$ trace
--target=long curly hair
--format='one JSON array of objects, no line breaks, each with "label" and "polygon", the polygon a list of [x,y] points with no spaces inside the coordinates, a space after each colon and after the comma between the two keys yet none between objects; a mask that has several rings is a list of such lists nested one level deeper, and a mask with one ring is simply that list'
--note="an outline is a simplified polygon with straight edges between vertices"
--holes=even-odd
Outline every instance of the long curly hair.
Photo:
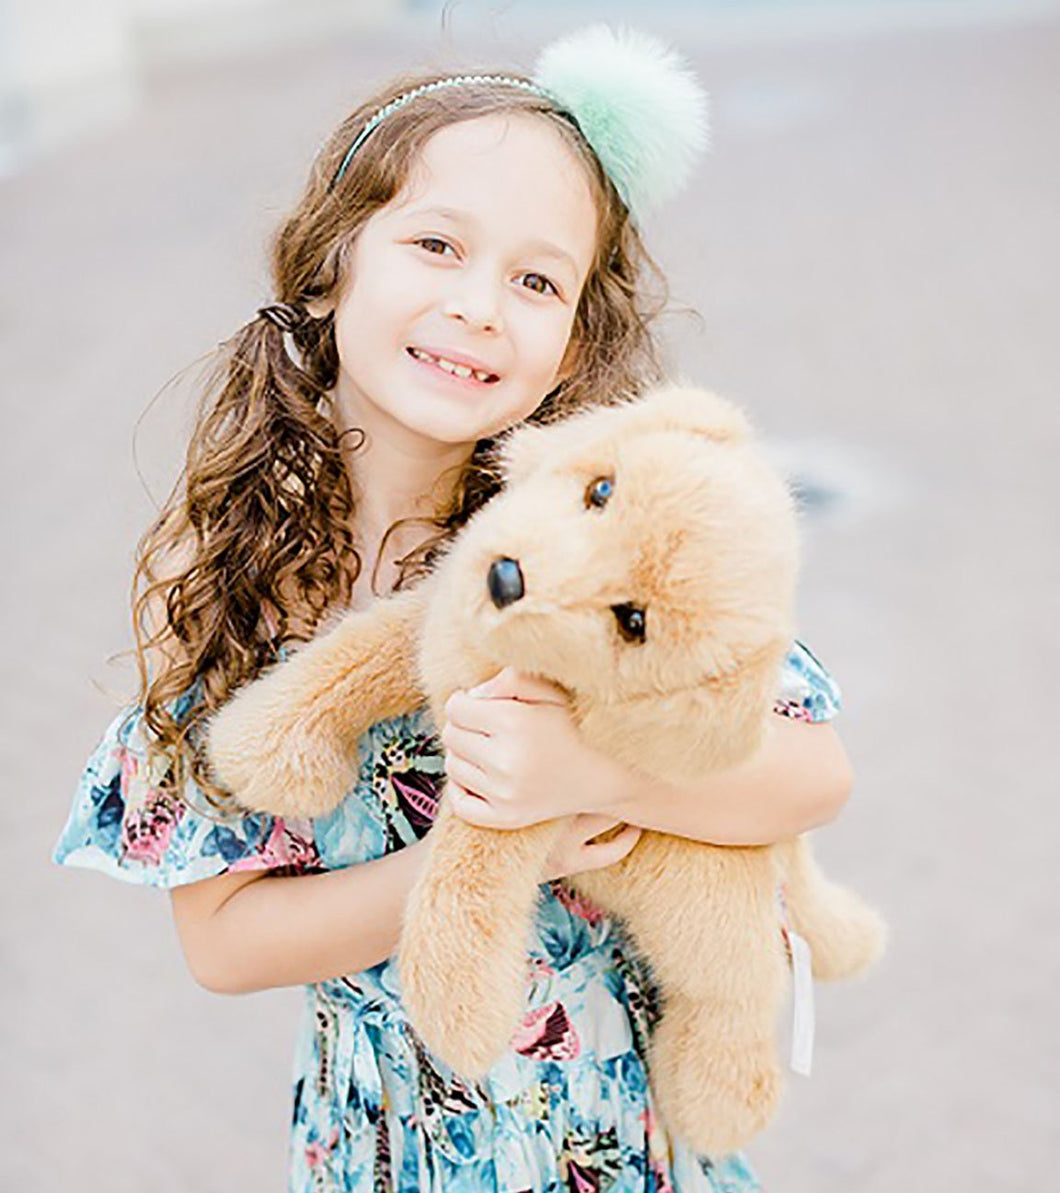
[{"label": "long curly hair", "polygon": [[[201,399],[181,478],[139,545],[133,585],[133,616],[141,705],[153,758],[163,757],[164,785],[178,795],[190,777],[219,809],[226,797],[210,780],[202,749],[204,723],[236,690],[276,660],[283,646],[309,638],[326,615],[345,606],[363,563],[349,531],[356,505],[329,403],[339,364],[331,316],[309,318],[305,306],[339,292],[348,248],[365,223],[400,193],[423,146],[435,132],[451,124],[493,114],[524,113],[555,127],[584,169],[598,213],[598,244],[574,319],[574,369],[527,420],[545,424],[581,407],[633,395],[661,374],[649,325],[665,304],[665,285],[619,195],[572,119],[529,90],[487,82],[443,88],[420,95],[384,118],[337,179],[340,164],[354,138],[372,114],[404,92],[444,76],[405,76],[352,111],[318,152],[301,199],[274,236],[270,266],[277,302],[292,306],[301,316],[287,324],[259,314],[219,348]],[[428,570],[438,550],[499,487],[493,440],[482,440],[456,482],[453,499],[428,528],[423,544],[403,561],[402,584]]]}]

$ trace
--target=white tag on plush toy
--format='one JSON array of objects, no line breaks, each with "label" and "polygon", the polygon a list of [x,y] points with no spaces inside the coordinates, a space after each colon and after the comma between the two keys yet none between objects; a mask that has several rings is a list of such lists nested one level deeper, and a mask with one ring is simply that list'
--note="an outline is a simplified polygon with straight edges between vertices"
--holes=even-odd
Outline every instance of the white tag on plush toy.
[{"label": "white tag on plush toy", "polygon": [[793,1071],[806,1077],[811,1074],[815,1021],[811,954],[806,940],[789,928],[787,933],[791,955],[793,994],[793,1012],[792,1045],[790,1066]]}]

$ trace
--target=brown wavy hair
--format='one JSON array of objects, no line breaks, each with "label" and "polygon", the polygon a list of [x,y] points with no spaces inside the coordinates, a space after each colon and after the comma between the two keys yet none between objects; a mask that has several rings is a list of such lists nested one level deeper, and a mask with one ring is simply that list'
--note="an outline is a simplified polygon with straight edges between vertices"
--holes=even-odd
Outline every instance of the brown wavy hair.
[{"label": "brown wavy hair", "polygon": [[[178,793],[190,776],[219,808],[225,796],[210,780],[201,747],[205,721],[234,691],[276,660],[282,647],[309,638],[328,612],[343,608],[363,564],[349,530],[355,506],[328,400],[339,366],[331,316],[309,318],[305,305],[331,296],[342,286],[347,249],[363,225],[401,191],[422,147],[436,131],[457,122],[493,114],[526,113],[556,128],[585,170],[599,216],[597,250],[578,305],[572,333],[576,348],[572,374],[544,400],[528,421],[546,423],[579,408],[634,394],[661,374],[649,325],[665,304],[665,286],[615,188],[571,118],[534,93],[501,84],[464,84],[422,94],[387,116],[360,147],[340,179],[335,178],[351,142],[372,114],[400,94],[443,76],[403,77],[353,110],[319,151],[301,199],[280,227],[271,245],[271,269],[277,303],[292,304],[298,316],[290,324],[291,353],[283,326],[260,314],[219,348],[203,392],[182,475],[159,516],[140,541],[133,585],[133,614],[140,698],[152,756],[165,759],[163,785]],[[403,583],[428,569],[438,550],[499,487],[492,440],[482,440],[455,485],[453,500],[428,529],[426,542],[404,561]]]}]

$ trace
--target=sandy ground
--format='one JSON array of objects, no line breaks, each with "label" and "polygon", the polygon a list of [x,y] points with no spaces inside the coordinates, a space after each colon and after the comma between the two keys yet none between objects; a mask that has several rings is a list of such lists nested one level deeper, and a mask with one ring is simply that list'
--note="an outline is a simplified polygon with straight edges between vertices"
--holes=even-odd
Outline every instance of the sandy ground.
[{"label": "sandy ground", "polygon": [[[771,1190],[798,1193],[1047,1189],[1059,1155],[1056,909],[1057,772],[1051,708],[1056,671],[1059,245],[1060,17],[846,34],[719,36],[688,14],[652,23],[681,41],[715,96],[715,149],[693,188],[647,231],[680,299],[702,314],[672,321],[673,357],[685,372],[739,398],[819,498],[808,519],[801,632],[839,676],[847,699],[841,726],[859,775],[847,813],[818,837],[825,862],[884,908],[894,931],[890,956],[869,982],[820,992],[815,1076],[793,1080],[781,1116],[752,1152]],[[231,331],[269,296],[261,243],[295,193],[313,150],[353,97],[411,57],[439,58],[433,25],[167,69],[146,81],[144,105],[126,121],[0,183],[0,296],[5,520],[2,895],[3,1106],[0,1187],[21,1193],[221,1193],[282,1189],[290,1055],[300,994],[289,990],[230,1000],[202,993],[185,973],[164,896],[49,863],[81,765],[132,680],[104,659],[129,645],[125,596],[135,539],[154,508],[133,465],[132,428],[167,379]],[[172,480],[187,419],[187,387],[165,392],[142,419],[138,462],[156,495]],[[538,45],[549,28],[515,43],[500,29],[456,31],[463,58],[497,60],[499,45]]]}]

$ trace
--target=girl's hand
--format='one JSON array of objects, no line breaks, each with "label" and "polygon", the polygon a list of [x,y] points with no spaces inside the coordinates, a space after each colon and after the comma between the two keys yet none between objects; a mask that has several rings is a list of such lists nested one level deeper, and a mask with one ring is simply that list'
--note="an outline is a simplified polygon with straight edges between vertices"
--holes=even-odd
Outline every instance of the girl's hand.
[{"label": "girl's hand", "polygon": [[574,816],[565,822],[554,843],[546,863],[543,881],[550,881],[609,866],[618,862],[628,855],[636,844],[643,830],[633,825],[626,825],[615,836],[604,841],[594,842],[595,837],[622,824],[608,815],[588,813]]},{"label": "girl's hand", "polygon": [[441,731],[451,806],[459,817],[478,826],[512,829],[582,812],[596,812],[620,801],[629,784],[629,775],[620,766],[589,748],[580,737],[563,690],[548,682],[507,668],[469,692],[455,692],[445,706],[446,719]]}]

